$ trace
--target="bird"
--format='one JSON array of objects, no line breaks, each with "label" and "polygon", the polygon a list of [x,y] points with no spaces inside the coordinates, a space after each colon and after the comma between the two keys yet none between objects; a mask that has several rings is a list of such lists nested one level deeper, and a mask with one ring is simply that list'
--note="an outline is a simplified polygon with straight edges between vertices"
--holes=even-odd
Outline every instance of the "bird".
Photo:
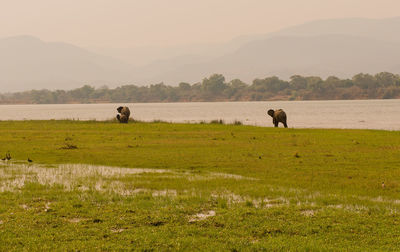
[{"label": "bird", "polygon": [[30,163],[34,161],[32,160],[28,157],[27,161]]},{"label": "bird", "polygon": [[385,189],[385,185],[383,181],[382,184],[382,189]]},{"label": "bird", "polygon": [[9,152],[7,152],[6,155],[5,159],[10,160],[11,160],[11,156]]}]

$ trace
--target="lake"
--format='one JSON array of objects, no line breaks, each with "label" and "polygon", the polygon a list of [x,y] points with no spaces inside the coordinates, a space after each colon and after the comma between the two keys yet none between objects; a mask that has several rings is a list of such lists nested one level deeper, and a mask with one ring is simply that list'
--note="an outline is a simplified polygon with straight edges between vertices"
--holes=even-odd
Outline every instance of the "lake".
[{"label": "lake", "polygon": [[116,108],[121,105],[130,107],[132,118],[145,121],[160,120],[171,122],[187,122],[192,123],[217,119],[222,119],[226,122],[241,121],[247,125],[265,126],[272,127],[272,118],[266,115],[268,109],[283,109],[287,112],[289,128],[346,128],[371,129],[400,130],[400,100],[336,100],[334,101],[278,101],[256,102],[202,102],[180,103],[146,103],[124,104],[69,104],[35,105],[0,105],[0,120],[38,120],[61,119],[92,120],[107,120],[115,117],[117,113]]}]

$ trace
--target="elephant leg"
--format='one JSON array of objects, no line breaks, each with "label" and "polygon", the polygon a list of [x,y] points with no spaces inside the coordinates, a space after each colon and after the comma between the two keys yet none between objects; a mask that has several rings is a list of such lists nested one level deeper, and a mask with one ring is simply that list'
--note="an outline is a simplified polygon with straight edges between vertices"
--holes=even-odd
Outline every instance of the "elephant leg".
[{"label": "elephant leg", "polygon": [[118,113],[116,117],[119,122],[121,122],[121,119],[119,114]]},{"label": "elephant leg", "polygon": [[283,123],[285,128],[288,128],[287,123],[285,120]]},{"label": "elephant leg", "polygon": [[275,127],[278,127],[278,123],[279,123],[274,117],[273,119],[273,123]]},{"label": "elephant leg", "polygon": [[124,115],[123,114],[120,118],[120,122],[123,123],[128,123],[128,118]]}]

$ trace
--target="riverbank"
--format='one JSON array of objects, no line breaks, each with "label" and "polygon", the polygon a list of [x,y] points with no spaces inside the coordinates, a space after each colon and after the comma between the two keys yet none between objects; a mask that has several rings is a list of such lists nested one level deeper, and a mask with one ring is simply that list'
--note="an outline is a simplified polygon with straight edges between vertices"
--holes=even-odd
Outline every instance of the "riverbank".
[{"label": "riverbank", "polygon": [[124,125],[111,122],[79,121],[0,121],[0,156],[9,151],[13,159],[0,162],[0,250],[43,249],[79,250],[90,249],[145,249],[178,250],[259,249],[302,250],[311,249],[351,250],[400,249],[398,222],[400,207],[398,198],[400,151],[400,132],[368,130],[300,129],[268,128],[238,125],[206,124],[136,123]]}]

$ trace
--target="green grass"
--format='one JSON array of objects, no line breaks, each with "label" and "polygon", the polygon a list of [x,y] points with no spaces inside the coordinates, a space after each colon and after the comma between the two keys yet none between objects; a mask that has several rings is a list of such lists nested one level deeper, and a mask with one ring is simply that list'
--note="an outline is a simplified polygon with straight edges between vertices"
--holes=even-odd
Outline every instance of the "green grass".
[{"label": "green grass", "polygon": [[[0,162],[0,250],[117,250],[121,249],[156,250],[330,250],[400,250],[400,200],[400,132],[368,130],[304,129],[265,128],[239,125],[210,124],[131,123],[126,125],[112,122],[46,121],[2,121],[0,125],[0,157],[9,151],[15,163]],[[34,168],[48,166],[55,172],[59,164],[84,164],[134,168],[163,169],[158,174],[154,169],[148,172],[121,176],[92,174],[70,178],[71,188],[67,190],[59,178],[55,183],[39,181]],[[31,177],[20,188],[10,182]],[[214,211],[216,215],[201,219],[195,215]],[[28,157],[34,161],[30,165],[25,161]]]}]

